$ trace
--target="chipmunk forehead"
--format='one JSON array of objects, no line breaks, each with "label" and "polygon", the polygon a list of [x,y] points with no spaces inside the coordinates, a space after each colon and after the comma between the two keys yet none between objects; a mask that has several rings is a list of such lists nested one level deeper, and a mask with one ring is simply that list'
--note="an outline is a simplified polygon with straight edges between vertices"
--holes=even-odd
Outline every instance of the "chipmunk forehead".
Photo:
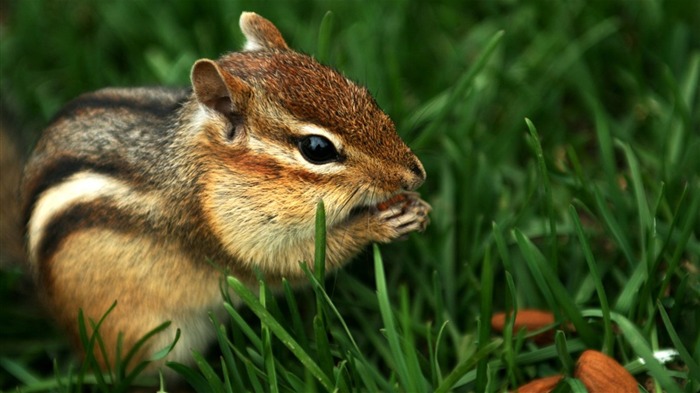
[{"label": "chipmunk forehead", "polygon": [[394,127],[392,121],[379,107],[367,89],[356,84],[337,71],[319,63],[309,56],[291,51],[255,51],[230,53],[217,61],[223,69],[244,81],[268,99],[278,104],[296,118],[303,122],[316,124],[343,136],[347,134],[355,135],[362,130],[393,131]]}]

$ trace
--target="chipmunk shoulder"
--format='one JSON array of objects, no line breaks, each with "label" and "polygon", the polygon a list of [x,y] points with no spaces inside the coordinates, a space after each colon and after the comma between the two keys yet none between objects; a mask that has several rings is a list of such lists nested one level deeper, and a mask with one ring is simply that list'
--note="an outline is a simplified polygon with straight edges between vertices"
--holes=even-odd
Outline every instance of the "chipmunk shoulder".
[{"label": "chipmunk shoulder", "polygon": [[176,90],[159,88],[105,89],[79,97],[62,110],[46,129],[26,167],[22,189],[29,264],[45,302],[62,326],[77,340],[77,311],[97,321],[116,300],[117,305],[99,330],[108,352],[97,357],[114,364],[116,339],[121,334],[126,349],[163,321],[172,321],[171,329],[150,341],[139,356],[143,358],[168,344],[176,327],[182,330],[181,340],[168,359],[186,362],[192,348],[202,350],[212,336],[207,313],[220,304],[220,267],[254,287],[256,270],[262,272],[273,286],[283,278],[294,281],[304,277],[299,262],[313,263],[315,210],[319,200],[325,203],[327,224],[327,272],[340,267],[371,242],[388,242],[427,227],[429,207],[415,191],[426,179],[422,164],[397,134],[392,120],[381,110],[367,90],[309,56],[291,50],[273,23],[253,13],[243,13],[239,22],[247,41],[242,51],[226,54],[217,60],[201,59],[191,67],[191,89]]}]

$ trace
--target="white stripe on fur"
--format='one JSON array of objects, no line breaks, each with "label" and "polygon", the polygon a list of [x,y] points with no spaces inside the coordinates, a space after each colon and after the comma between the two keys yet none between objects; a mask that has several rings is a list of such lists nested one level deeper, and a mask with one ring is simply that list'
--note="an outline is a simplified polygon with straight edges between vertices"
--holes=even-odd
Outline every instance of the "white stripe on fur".
[{"label": "white stripe on fur", "polygon": [[32,264],[36,263],[38,245],[45,234],[44,230],[54,216],[77,203],[87,202],[108,196],[127,195],[133,191],[129,186],[118,180],[108,176],[91,172],[79,172],[42,193],[35,205],[32,212],[28,227],[29,259]]}]

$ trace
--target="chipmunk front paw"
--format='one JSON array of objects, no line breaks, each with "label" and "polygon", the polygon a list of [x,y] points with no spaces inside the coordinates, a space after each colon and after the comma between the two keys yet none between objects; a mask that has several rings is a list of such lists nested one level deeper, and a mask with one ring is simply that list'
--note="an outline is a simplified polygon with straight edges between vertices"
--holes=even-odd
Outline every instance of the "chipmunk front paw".
[{"label": "chipmunk front paw", "polygon": [[407,192],[407,193],[398,194],[388,200],[378,204],[373,212],[373,217],[378,227],[378,238],[374,241],[383,242],[390,242],[397,239],[403,238],[413,231],[424,231],[430,221],[428,215],[431,210],[431,206],[428,203],[421,199],[418,193]]}]

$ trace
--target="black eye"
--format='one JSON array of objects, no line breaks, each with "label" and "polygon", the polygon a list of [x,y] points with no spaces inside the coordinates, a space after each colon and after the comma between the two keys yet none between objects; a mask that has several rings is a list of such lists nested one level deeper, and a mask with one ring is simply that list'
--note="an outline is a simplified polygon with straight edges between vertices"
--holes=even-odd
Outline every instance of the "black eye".
[{"label": "black eye", "polygon": [[308,135],[301,138],[298,143],[298,147],[303,157],[311,163],[318,165],[336,161],[339,159],[339,154],[332,142],[323,136],[317,135]]}]

